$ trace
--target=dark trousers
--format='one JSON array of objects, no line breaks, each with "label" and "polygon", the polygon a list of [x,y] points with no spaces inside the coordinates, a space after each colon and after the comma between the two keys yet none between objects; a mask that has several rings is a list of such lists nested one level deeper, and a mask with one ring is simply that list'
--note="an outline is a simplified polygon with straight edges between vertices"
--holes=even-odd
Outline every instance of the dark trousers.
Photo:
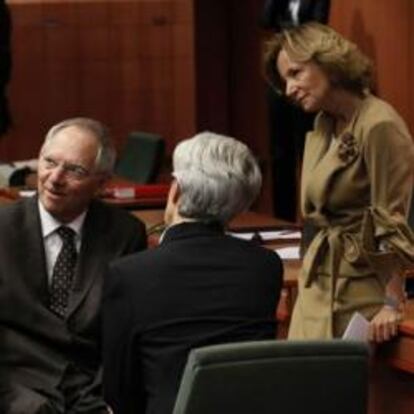
[{"label": "dark trousers", "polygon": [[107,414],[108,412],[102,396],[101,379],[93,375],[72,365],[68,365],[57,388],[53,389],[45,389],[14,383],[0,386],[0,410],[1,414]]},{"label": "dark trousers", "polygon": [[273,205],[274,215],[283,219],[291,221],[296,221],[299,204],[298,189],[299,180],[297,172],[299,171],[302,159],[304,144],[306,133],[313,128],[314,115],[305,113],[302,109],[291,104],[285,97],[277,95],[270,87],[267,92],[270,144],[272,159],[273,199]]}]

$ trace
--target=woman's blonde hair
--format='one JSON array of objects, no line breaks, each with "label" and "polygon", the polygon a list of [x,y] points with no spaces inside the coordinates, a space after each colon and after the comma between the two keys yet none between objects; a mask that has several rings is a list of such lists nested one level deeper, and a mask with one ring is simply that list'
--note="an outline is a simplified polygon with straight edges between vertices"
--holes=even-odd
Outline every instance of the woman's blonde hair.
[{"label": "woman's blonde hair", "polygon": [[284,82],[277,70],[277,59],[281,49],[285,50],[290,59],[297,62],[313,61],[326,73],[330,80],[332,85],[360,94],[370,88],[372,80],[372,64],[369,58],[361,52],[355,44],[345,38],[328,26],[316,22],[312,22],[288,29],[274,35],[265,45],[264,58],[264,70],[266,79],[275,89],[279,94],[284,92]]}]

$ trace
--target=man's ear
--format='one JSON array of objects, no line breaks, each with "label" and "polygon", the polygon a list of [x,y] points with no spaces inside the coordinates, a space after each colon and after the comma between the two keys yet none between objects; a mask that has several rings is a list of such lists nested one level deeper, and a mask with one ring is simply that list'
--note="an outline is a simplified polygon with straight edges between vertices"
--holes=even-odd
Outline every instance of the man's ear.
[{"label": "man's ear", "polygon": [[95,196],[99,196],[101,195],[105,192],[105,188],[108,183],[112,177],[112,175],[107,173],[101,173],[103,174],[99,174],[97,178],[97,187],[95,192]]},{"label": "man's ear", "polygon": [[171,186],[172,186],[171,190],[172,192],[171,197],[172,195],[172,201],[175,203],[173,204],[177,204],[179,199],[181,195],[181,190],[178,182],[175,178]]},{"label": "man's ear", "polygon": [[175,223],[177,219],[178,215],[178,206],[181,193],[180,190],[179,185],[176,179],[174,179],[171,184],[170,189],[168,194],[166,207],[164,213],[164,221],[167,225],[171,225]]}]

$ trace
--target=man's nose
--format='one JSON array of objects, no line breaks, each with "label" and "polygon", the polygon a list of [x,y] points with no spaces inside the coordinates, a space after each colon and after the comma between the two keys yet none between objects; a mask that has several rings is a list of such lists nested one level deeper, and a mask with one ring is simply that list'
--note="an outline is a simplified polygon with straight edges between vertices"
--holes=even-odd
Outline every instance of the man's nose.
[{"label": "man's nose", "polygon": [[51,172],[50,176],[49,176],[51,181],[54,183],[61,183],[65,176],[65,169],[63,165],[57,165]]}]

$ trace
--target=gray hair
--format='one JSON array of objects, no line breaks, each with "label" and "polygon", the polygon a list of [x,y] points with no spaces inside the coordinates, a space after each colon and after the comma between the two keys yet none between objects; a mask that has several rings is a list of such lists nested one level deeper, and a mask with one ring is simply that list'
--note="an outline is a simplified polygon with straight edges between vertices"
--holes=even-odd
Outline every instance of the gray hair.
[{"label": "gray hair", "polygon": [[231,220],[234,216],[249,208],[260,192],[262,178],[257,162],[247,146],[233,138],[209,132],[203,132],[191,138],[183,141],[176,146],[173,156],[173,174],[177,181],[180,188],[180,203],[178,207],[179,214],[184,217],[207,221],[212,220],[219,221],[224,224]]},{"label": "gray hair", "polygon": [[98,140],[98,150],[95,162],[95,172],[111,174],[113,172],[116,156],[116,152],[107,127],[100,122],[89,118],[78,117],[65,120],[53,126],[48,132],[45,138],[41,151],[50,143],[59,132],[69,127],[75,127],[81,130],[91,133]]}]

